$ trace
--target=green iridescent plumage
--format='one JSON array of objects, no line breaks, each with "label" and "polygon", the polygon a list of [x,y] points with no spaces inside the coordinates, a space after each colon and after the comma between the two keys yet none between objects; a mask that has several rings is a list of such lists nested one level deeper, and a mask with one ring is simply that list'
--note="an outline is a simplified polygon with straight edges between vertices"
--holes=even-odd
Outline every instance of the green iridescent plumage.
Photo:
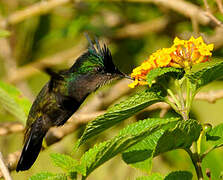
[{"label": "green iridescent plumage", "polygon": [[56,73],[47,68],[46,71],[51,77],[50,81],[43,87],[33,104],[29,113],[26,129],[25,138],[25,143],[16,171],[21,171],[29,169],[35,161],[41,149],[43,139],[50,127],[63,125],[79,107],[88,95],[102,85],[114,78],[124,77],[123,73],[118,70],[113,63],[111,54],[109,50],[104,44],[102,49],[97,41],[96,44],[96,48],[88,38],[90,46],[87,52],[78,58],[74,64],[70,69],[64,70]]}]

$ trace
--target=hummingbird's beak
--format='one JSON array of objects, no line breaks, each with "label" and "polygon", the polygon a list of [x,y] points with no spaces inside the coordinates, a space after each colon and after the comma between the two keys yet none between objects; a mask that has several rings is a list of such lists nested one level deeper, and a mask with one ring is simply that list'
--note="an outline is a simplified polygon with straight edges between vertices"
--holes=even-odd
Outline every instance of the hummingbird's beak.
[{"label": "hummingbird's beak", "polygon": [[135,79],[127,75],[123,75],[125,76],[123,77],[131,80],[133,80]]},{"label": "hummingbird's beak", "polygon": [[122,78],[126,78],[131,80],[135,80],[133,78],[121,72],[121,76]]}]

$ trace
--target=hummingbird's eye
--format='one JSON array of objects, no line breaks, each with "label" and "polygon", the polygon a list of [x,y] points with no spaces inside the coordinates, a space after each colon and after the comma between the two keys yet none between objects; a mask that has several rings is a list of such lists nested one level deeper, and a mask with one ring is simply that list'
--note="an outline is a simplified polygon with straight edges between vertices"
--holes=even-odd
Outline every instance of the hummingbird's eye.
[{"label": "hummingbird's eye", "polygon": [[100,67],[96,67],[96,71],[98,72],[102,72],[104,70]]}]

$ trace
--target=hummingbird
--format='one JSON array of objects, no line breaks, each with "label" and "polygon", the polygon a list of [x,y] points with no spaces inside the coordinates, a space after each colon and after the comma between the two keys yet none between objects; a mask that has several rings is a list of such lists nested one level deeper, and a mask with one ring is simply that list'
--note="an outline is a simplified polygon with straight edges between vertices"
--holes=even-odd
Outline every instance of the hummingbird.
[{"label": "hummingbird", "polygon": [[101,86],[112,80],[128,76],[121,72],[113,63],[111,52],[105,44],[101,47],[97,39],[95,39],[95,45],[88,36],[86,36],[89,43],[88,50],[80,56],[70,68],[56,72],[48,68],[44,71],[50,75],[50,79],[44,86],[37,96],[30,109],[26,125],[26,129],[24,137],[24,146],[19,160],[16,169],[17,172],[30,169],[36,160],[41,150],[43,139],[50,128],[54,126],[61,126],[74,114],[89,94],[97,90]]}]

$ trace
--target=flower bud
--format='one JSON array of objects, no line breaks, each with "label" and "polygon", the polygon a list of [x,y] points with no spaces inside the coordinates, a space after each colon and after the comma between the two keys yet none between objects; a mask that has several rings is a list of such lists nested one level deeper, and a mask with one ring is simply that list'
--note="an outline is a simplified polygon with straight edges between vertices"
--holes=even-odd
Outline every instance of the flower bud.
[{"label": "flower bud", "polygon": [[212,129],[212,125],[208,123],[206,123],[202,125],[203,131],[206,133],[210,132]]}]

